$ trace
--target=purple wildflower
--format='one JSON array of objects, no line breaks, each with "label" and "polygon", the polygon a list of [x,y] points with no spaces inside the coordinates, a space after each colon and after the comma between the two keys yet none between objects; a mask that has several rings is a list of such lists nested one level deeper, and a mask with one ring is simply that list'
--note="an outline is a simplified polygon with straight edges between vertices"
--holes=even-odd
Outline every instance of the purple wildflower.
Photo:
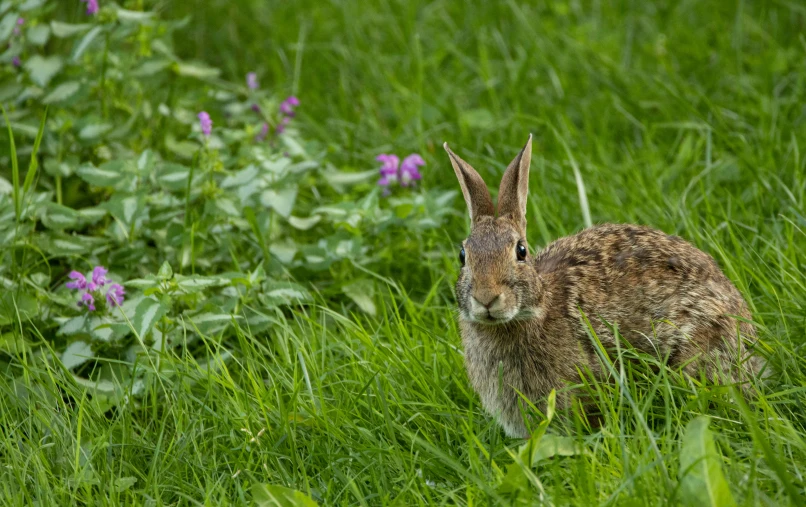
[{"label": "purple wildflower", "polygon": [[381,154],[376,157],[376,160],[383,163],[380,169],[381,178],[378,182],[378,185],[386,187],[390,185],[393,182],[397,176],[399,164],[399,159],[396,155],[390,154]]},{"label": "purple wildflower", "polygon": [[120,284],[114,283],[110,285],[110,286],[106,294],[106,299],[110,307],[117,307],[121,305],[124,299],[125,291],[123,287]]},{"label": "purple wildflower", "polygon": [[254,72],[249,72],[246,77],[247,85],[250,90],[256,90],[259,86],[257,78],[257,74]]},{"label": "purple wildflower", "polygon": [[99,287],[103,287],[108,281],[105,276],[108,272],[108,270],[102,266],[97,266],[93,269],[92,276],[92,281],[95,285]]},{"label": "purple wildflower", "polygon": [[20,67],[21,65],[21,61],[19,56],[14,56],[12,60],[12,65],[15,67]]},{"label": "purple wildflower", "polygon": [[269,126],[267,123],[263,123],[260,131],[255,137],[255,141],[258,142],[262,141],[267,137],[269,130]]},{"label": "purple wildflower", "polygon": [[402,186],[408,186],[411,181],[421,179],[421,175],[418,169],[419,165],[424,167],[425,163],[421,156],[417,154],[411,154],[404,159],[400,167],[399,180]]},{"label": "purple wildflower", "polygon": [[276,132],[277,134],[281,134],[285,129],[290,122],[290,117],[286,117],[288,116],[282,118],[282,119],[279,123],[276,128]]},{"label": "purple wildflower", "polygon": [[13,30],[13,34],[16,36],[20,35],[21,31],[21,27],[25,22],[24,18],[21,17],[17,19],[16,24],[16,25]]},{"label": "purple wildflower", "polygon": [[211,136],[213,122],[212,121],[209,114],[205,111],[201,111],[198,115],[198,118],[200,122],[200,126],[202,134],[207,137]]},{"label": "purple wildflower", "polygon": [[292,118],[295,114],[294,109],[299,106],[300,102],[298,98],[294,96],[290,96],[282,102],[280,106],[280,111],[285,115]]},{"label": "purple wildflower", "polygon": [[76,289],[83,290],[87,288],[87,281],[84,275],[77,271],[71,271],[68,276],[71,280],[75,280],[74,281],[66,283],[66,287],[70,289]]},{"label": "purple wildflower", "polygon": [[94,15],[98,12],[99,8],[98,0],[79,0],[82,2],[86,2],[87,4],[87,9],[86,11],[87,15]]},{"label": "purple wildflower", "polygon": [[259,114],[261,111],[261,110],[260,106],[256,103],[253,103],[251,107],[252,111]]},{"label": "purple wildflower", "polygon": [[95,300],[93,296],[90,292],[85,292],[82,296],[79,306],[86,306],[91,312],[96,310],[95,304]]}]

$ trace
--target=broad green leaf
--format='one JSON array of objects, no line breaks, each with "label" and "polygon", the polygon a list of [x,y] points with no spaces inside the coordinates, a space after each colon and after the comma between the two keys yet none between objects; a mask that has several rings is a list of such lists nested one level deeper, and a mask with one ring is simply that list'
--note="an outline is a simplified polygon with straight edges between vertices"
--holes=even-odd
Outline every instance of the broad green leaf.
[{"label": "broad green leaf", "polygon": [[134,70],[132,74],[137,77],[148,77],[159,73],[165,70],[171,66],[173,62],[166,59],[157,59],[144,62],[141,66]]},{"label": "broad green leaf", "polygon": [[136,11],[118,8],[117,13],[118,20],[125,22],[130,22],[143,24],[146,23],[150,23],[153,17],[153,13],[151,12]]},{"label": "broad green leaf", "polygon": [[46,87],[51,80],[63,67],[63,61],[61,57],[55,56],[43,57],[39,55],[34,55],[26,61],[25,66],[32,81],[41,87]]},{"label": "broad green leaf", "polygon": [[294,186],[279,190],[270,189],[264,191],[261,196],[261,203],[265,206],[270,207],[276,211],[277,213],[285,218],[289,217],[293,208],[297,194],[298,187]]},{"label": "broad green leaf", "polygon": [[362,172],[348,172],[333,170],[326,171],[321,173],[323,178],[332,186],[338,187],[344,185],[351,185],[381,178],[378,170],[373,169]]},{"label": "broad green leaf", "polygon": [[308,496],[301,492],[283,486],[258,483],[253,483],[251,490],[253,503],[258,507],[317,507],[318,504]]},{"label": "broad green leaf", "polygon": [[183,191],[187,189],[187,183],[190,173],[190,169],[187,167],[179,164],[171,163],[167,163],[161,165],[158,169],[157,181],[162,186],[168,190],[175,191]]},{"label": "broad green leaf", "polygon": [[215,287],[223,285],[227,283],[225,279],[214,277],[208,277],[197,275],[185,276],[176,274],[174,278],[179,289],[186,293],[196,293],[210,287]]},{"label": "broad green leaf", "polygon": [[309,230],[314,226],[321,220],[321,216],[317,215],[315,215],[305,218],[297,217],[293,216],[289,216],[288,219],[289,224],[295,228],[301,230]]},{"label": "broad green leaf", "polygon": [[79,135],[80,138],[86,140],[96,139],[96,138],[100,137],[112,129],[113,125],[106,123],[99,123],[97,124],[89,124],[85,126],[80,130]]},{"label": "broad green leaf", "polygon": [[77,45],[72,55],[72,59],[75,63],[82,56],[84,52],[101,32],[103,30],[102,26],[95,26],[85,35]]},{"label": "broad green leaf", "polygon": [[164,281],[173,278],[173,271],[171,266],[169,262],[165,261],[161,266],[157,274],[157,278]]},{"label": "broad green leaf", "polygon": [[59,102],[69,98],[81,89],[81,83],[77,81],[69,81],[59,85],[52,91],[42,99],[42,103],[49,104]]},{"label": "broad green leaf", "polygon": [[30,346],[26,340],[16,332],[7,332],[0,335],[0,352],[10,355],[24,354],[30,351]]},{"label": "broad green leaf", "polygon": [[16,26],[16,22],[19,16],[16,12],[10,10],[0,21],[0,42],[5,42],[11,35],[13,31]]},{"label": "broad green leaf", "polygon": [[85,332],[86,328],[87,319],[86,315],[79,315],[81,316],[74,317],[64,322],[59,329],[57,334],[69,336],[84,332]]},{"label": "broad green leaf", "polygon": [[76,341],[67,346],[61,356],[62,363],[66,369],[72,369],[84,363],[95,356],[90,345],[83,341]]},{"label": "broad green leaf", "polygon": [[126,195],[121,193],[117,193],[110,199],[106,202],[99,205],[107,210],[116,218],[128,227],[132,225],[144,207],[144,198],[137,195]]},{"label": "broad green leaf", "polygon": [[78,212],[68,207],[51,202],[45,205],[41,219],[43,224],[50,229],[55,230],[61,230],[74,227],[78,224],[79,218]]},{"label": "broad green leaf", "polygon": [[106,243],[105,239],[96,237],[73,234],[67,234],[51,233],[43,238],[43,248],[52,255],[61,257],[62,256],[76,255],[86,253],[93,248],[97,247]]},{"label": "broad green leaf", "polygon": [[159,319],[163,317],[169,309],[159,301],[150,297],[146,297],[139,303],[135,309],[132,324],[135,332],[141,339],[145,339],[148,334],[152,329]]},{"label": "broad green leaf", "polygon": [[86,23],[82,24],[71,24],[58,21],[51,21],[50,25],[53,35],[60,38],[64,38],[73,36],[88,30],[94,26]]},{"label": "broad green leaf", "polygon": [[269,248],[270,253],[279,260],[282,264],[290,264],[293,260],[298,250],[295,244],[289,240],[278,242],[272,242]]},{"label": "broad green leaf", "polygon": [[582,454],[584,450],[575,438],[567,436],[560,436],[549,434],[534,434],[528,443],[522,445],[512,457],[518,456],[516,461],[508,466],[506,473],[499,486],[499,492],[510,492],[525,489],[529,486],[529,482],[524,471],[524,467],[534,467],[544,460],[558,456],[571,456]]},{"label": "broad green leaf", "polygon": [[123,172],[123,163],[109,162],[97,167],[89,163],[81,166],[76,171],[77,175],[90,184],[99,187],[114,187],[120,184],[122,180],[126,175]]},{"label": "broad green leaf", "polygon": [[186,77],[191,77],[201,79],[209,79],[218,77],[220,74],[220,70],[216,68],[211,67],[198,63],[186,63],[178,63],[175,68],[178,75]]},{"label": "broad green leaf", "polygon": [[265,285],[265,296],[271,304],[275,305],[288,304],[298,304],[302,302],[309,301],[311,298],[310,294],[305,288],[298,284],[291,282],[287,282],[267,281]]},{"label": "broad green leaf", "polygon": [[352,283],[343,287],[344,294],[354,301],[361,310],[370,315],[375,316],[377,312],[374,300],[375,287],[371,280],[364,279]]},{"label": "broad green leaf", "polygon": [[159,281],[155,278],[151,279],[130,279],[124,283],[125,287],[128,287],[143,290],[153,288],[159,286]]},{"label": "broad green leaf", "polygon": [[127,476],[125,477],[119,477],[115,479],[114,484],[114,490],[117,492],[123,492],[131,488],[137,482],[137,478],[132,476]]},{"label": "broad green leaf", "polygon": [[680,494],[684,504],[689,505],[721,507],[735,506],[736,504],[722,470],[722,457],[717,449],[710,431],[708,427],[710,420],[707,416],[698,416],[687,425],[683,438],[682,448],[680,456]]},{"label": "broad green leaf", "polygon": [[47,42],[49,38],[50,34],[50,29],[48,25],[41,24],[30,27],[27,31],[27,41],[37,46],[44,46]]}]

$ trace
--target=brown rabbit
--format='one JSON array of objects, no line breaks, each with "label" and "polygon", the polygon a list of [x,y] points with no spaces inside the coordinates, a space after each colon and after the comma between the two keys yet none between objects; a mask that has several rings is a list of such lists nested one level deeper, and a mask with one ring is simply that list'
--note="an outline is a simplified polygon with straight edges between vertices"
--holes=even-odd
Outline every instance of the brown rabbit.
[{"label": "brown rabbit", "polygon": [[[460,252],[462,266],[456,286],[460,325],[469,379],[489,413],[496,416],[508,435],[519,438],[529,435],[519,406],[519,392],[535,404],[543,401],[550,391],[580,381],[579,370],[587,368],[600,378],[606,376],[582,316],[583,312],[604,348],[616,346],[612,325],[636,349],[656,355],[695,377],[702,371],[714,381],[722,371],[732,381],[741,382],[758,373],[764,363],[760,357],[749,356],[742,338],[755,341],[755,330],[747,321],[752,317],[741,294],[722,272],[713,258],[682,239],[639,225],[602,224],[554,242],[532,257],[526,239],[526,207],[532,136],[506,170],[499,189],[497,216],[487,187],[478,173],[445,145],[471,215],[471,231]],[[567,405],[568,397],[561,397],[560,402]]]}]

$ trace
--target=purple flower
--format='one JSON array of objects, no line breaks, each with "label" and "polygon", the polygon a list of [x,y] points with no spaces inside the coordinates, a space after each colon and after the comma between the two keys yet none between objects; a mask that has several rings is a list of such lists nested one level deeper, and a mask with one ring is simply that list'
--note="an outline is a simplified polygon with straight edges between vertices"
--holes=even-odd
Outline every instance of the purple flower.
[{"label": "purple flower", "polygon": [[66,287],[69,289],[76,289],[83,290],[87,288],[87,281],[84,275],[77,271],[71,271],[68,276],[71,280],[75,280],[74,281],[66,283]]},{"label": "purple flower", "polygon": [[87,307],[91,312],[96,310],[95,304],[95,300],[93,296],[90,292],[85,292],[82,296],[79,306],[83,305]]},{"label": "purple flower", "polygon": [[13,34],[16,36],[20,35],[21,31],[20,27],[24,24],[25,20],[21,17],[19,18],[18,18],[16,22],[16,26],[14,27]]},{"label": "purple flower", "polygon": [[21,65],[21,61],[19,56],[14,56],[12,60],[12,65],[15,67],[20,67]]},{"label": "purple flower", "polygon": [[97,266],[93,269],[92,276],[92,283],[99,287],[103,287],[108,281],[105,276],[108,272],[108,270],[102,266]]},{"label": "purple flower", "polygon": [[294,108],[299,107],[300,102],[296,96],[290,96],[282,102],[280,106],[280,111],[285,115],[291,117],[295,116]]},{"label": "purple flower", "polygon": [[251,106],[252,111],[256,113],[260,113],[261,111],[261,109],[259,105],[255,103]]},{"label": "purple flower", "polygon": [[211,135],[213,122],[212,121],[209,114],[205,111],[201,111],[198,115],[198,117],[200,124],[201,131],[204,136],[208,137]]},{"label": "purple flower", "polygon": [[123,287],[120,284],[114,283],[110,285],[110,286],[106,294],[106,299],[110,307],[119,307],[122,303],[124,299],[125,291]]},{"label": "purple flower", "polygon": [[421,179],[421,175],[418,169],[419,165],[424,167],[425,163],[421,156],[417,154],[409,154],[403,161],[400,167],[399,179],[402,186],[408,186],[411,181]]},{"label": "purple flower", "polygon": [[254,72],[249,72],[246,77],[247,84],[248,88],[252,90],[256,90],[259,86],[257,78],[257,74]]},{"label": "purple flower", "polygon": [[98,0],[79,0],[82,2],[86,2],[87,4],[87,9],[86,11],[87,15],[93,15],[97,13],[99,9],[99,7]]},{"label": "purple flower", "polygon": [[380,169],[381,178],[378,182],[378,185],[383,186],[388,186],[394,181],[397,176],[399,164],[399,159],[396,155],[390,154],[380,154],[375,159],[383,164]]},{"label": "purple flower", "polygon": [[264,140],[267,136],[269,131],[269,126],[267,123],[263,123],[263,124],[260,131],[255,137],[255,141],[259,142]]},{"label": "purple flower", "polygon": [[276,132],[277,134],[281,134],[285,129],[290,122],[290,117],[284,117],[279,123],[276,128]]}]

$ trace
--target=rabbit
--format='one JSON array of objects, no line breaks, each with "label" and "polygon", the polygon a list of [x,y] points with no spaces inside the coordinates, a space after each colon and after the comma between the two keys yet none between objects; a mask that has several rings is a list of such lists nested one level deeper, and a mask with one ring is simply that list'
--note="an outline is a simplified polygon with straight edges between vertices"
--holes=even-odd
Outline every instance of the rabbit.
[{"label": "rabbit", "polygon": [[[607,376],[582,314],[606,349],[616,346],[613,329],[634,348],[667,360],[668,365],[696,378],[703,370],[710,381],[723,372],[731,381],[745,382],[763,368],[763,358],[747,353],[756,336],[746,302],[712,257],[680,238],[645,226],[622,224],[597,225],[557,240],[532,256],[526,238],[526,210],[532,135],[524,147],[508,166],[501,180],[496,211],[487,187],[477,171],[445,146],[469,210],[471,229],[459,252],[461,267],[455,288],[459,311],[458,316],[468,376],[486,411],[496,418],[509,437],[529,437],[520,406],[521,394],[534,404],[543,403],[551,391],[581,380],[579,372],[587,368],[600,380]],[[558,405],[569,406],[567,395],[558,396]]]}]

